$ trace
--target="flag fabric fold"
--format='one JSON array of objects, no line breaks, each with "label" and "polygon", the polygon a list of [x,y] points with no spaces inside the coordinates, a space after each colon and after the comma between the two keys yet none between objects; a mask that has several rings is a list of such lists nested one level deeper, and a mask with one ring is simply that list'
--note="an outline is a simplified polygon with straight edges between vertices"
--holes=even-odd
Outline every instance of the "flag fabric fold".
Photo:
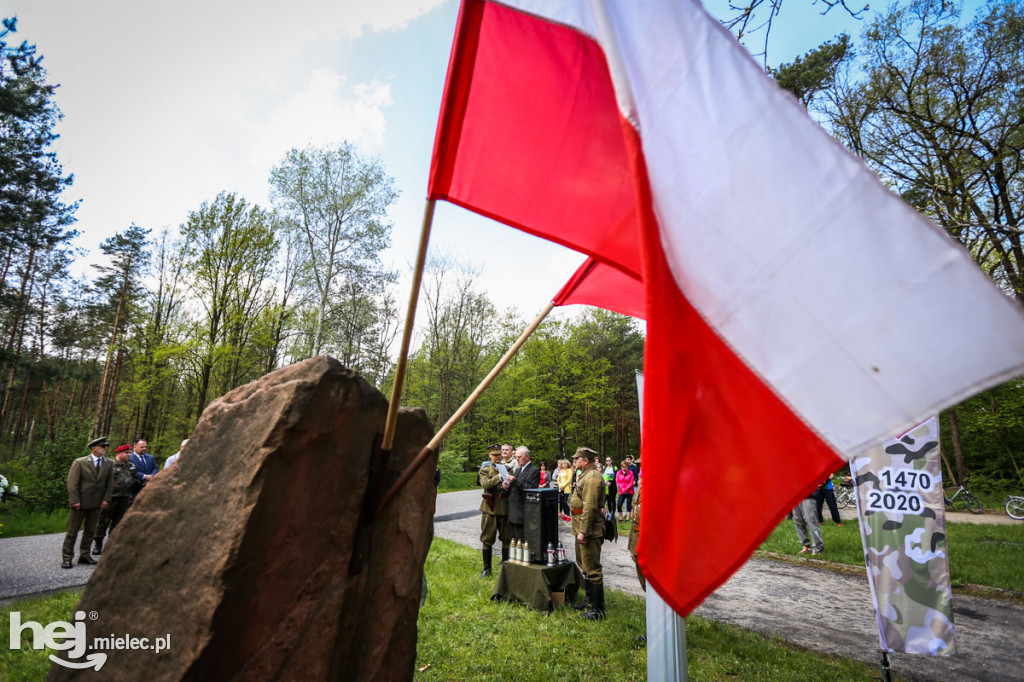
[{"label": "flag fabric fold", "polygon": [[741,565],[789,508],[842,461],[918,422],[946,406],[1024,370],[1024,314],[991,284],[962,248],[885,188],[874,174],[817,126],[800,106],[772,82],[729,34],[694,0],[655,0],[633,3],[463,0],[431,167],[429,194],[586,253],[600,265],[642,281],[648,328],[642,452],[646,504],[659,511],[646,518],[638,553],[647,577],[675,609],[685,615]]},{"label": "flag fabric fold", "polygon": [[643,282],[638,278],[588,257],[551,301],[557,306],[579,304],[590,305],[640,319],[645,319],[646,314]]}]

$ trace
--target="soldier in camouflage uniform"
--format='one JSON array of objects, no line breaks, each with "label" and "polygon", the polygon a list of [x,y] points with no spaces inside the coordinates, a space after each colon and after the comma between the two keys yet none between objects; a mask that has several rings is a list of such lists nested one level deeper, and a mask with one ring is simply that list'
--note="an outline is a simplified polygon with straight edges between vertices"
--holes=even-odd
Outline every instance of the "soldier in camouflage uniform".
[{"label": "soldier in camouflage uniform", "polygon": [[110,503],[106,509],[102,509],[92,552],[93,555],[100,555],[102,551],[103,541],[108,532],[112,534],[113,530],[119,523],[130,506],[139,488],[139,481],[135,465],[130,461],[131,445],[123,445],[116,448],[112,477],[113,486]]},{"label": "soldier in camouflage uniform", "polygon": [[598,454],[591,449],[580,447],[574,455],[574,465],[583,471],[570,500],[570,508],[575,545],[576,560],[585,577],[586,600],[575,608],[583,612],[583,617],[589,620],[603,619],[605,615],[605,606],[602,569],[600,558],[604,535],[604,517],[602,512],[605,502],[605,484],[601,474],[593,465]]},{"label": "soldier in camouflage uniform", "polygon": [[502,545],[502,562],[508,559],[508,544],[510,537],[507,492],[502,488],[503,481],[496,465],[501,463],[502,451],[498,446],[491,446],[488,453],[491,460],[478,471],[478,483],[483,489],[483,500],[480,506],[481,517],[481,536],[483,563],[483,570],[480,577],[490,576],[492,572],[492,548],[496,538],[500,538]]}]

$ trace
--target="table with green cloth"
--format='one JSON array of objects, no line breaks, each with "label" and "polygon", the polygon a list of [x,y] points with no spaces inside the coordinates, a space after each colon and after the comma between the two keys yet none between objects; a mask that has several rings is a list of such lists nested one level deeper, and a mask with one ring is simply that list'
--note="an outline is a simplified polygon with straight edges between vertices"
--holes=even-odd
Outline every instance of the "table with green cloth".
[{"label": "table with green cloth", "polygon": [[532,564],[524,565],[507,561],[502,564],[491,600],[514,599],[524,602],[539,611],[548,611],[551,607],[551,592],[565,592],[566,603],[570,603],[575,600],[577,590],[583,586],[585,580],[574,561],[550,566],[543,564]]}]

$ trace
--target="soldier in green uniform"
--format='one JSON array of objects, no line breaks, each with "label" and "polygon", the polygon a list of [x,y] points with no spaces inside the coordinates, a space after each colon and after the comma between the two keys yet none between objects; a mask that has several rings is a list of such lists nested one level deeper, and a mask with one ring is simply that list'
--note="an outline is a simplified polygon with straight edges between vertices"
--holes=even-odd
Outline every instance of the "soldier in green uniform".
[{"label": "soldier in green uniform", "polygon": [[116,449],[112,475],[113,485],[110,504],[101,511],[99,523],[92,551],[93,555],[101,555],[104,540],[107,534],[112,532],[119,523],[130,506],[140,487],[136,468],[129,458],[132,451],[132,445],[121,445]]},{"label": "soldier in green uniform", "polygon": [[603,619],[605,615],[605,606],[602,569],[600,558],[604,534],[604,518],[602,512],[605,501],[605,484],[601,473],[592,465],[599,454],[588,448],[580,447],[574,455],[574,466],[583,471],[570,500],[570,507],[575,544],[576,561],[585,577],[586,599],[577,609],[583,611],[583,617],[589,620]]},{"label": "soldier in green uniform", "polygon": [[502,562],[508,559],[508,544],[510,536],[507,492],[502,488],[503,481],[497,466],[502,461],[502,449],[496,445],[489,448],[490,461],[478,471],[478,483],[483,489],[483,498],[480,508],[482,514],[481,523],[481,536],[483,563],[482,577],[490,576],[492,572],[492,548],[497,536],[502,541]]}]

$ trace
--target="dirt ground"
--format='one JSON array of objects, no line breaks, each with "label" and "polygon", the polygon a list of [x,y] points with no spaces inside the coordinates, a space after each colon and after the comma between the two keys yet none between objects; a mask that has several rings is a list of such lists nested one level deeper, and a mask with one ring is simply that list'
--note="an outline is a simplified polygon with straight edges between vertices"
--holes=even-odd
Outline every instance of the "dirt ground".
[{"label": "dirt ground", "polygon": [[[880,660],[878,633],[865,573],[845,574],[821,568],[809,560],[796,564],[766,559],[752,559],[695,612],[702,617],[781,637],[792,644],[828,654],[844,655],[876,666]],[[1024,635],[1024,607],[999,600],[954,595],[954,618],[958,639],[958,654],[947,658],[893,654],[889,655],[894,672],[909,681],[976,680],[990,682],[1007,682],[1024,680],[1024,656],[1021,652]],[[479,492],[473,490],[439,495],[435,523],[435,535],[479,549]],[[605,545],[602,555],[606,586],[636,595],[642,594],[624,541]],[[1004,514],[954,514],[947,517],[959,521],[990,523],[1016,523],[1021,525],[1024,542],[1024,522],[1014,521]],[[561,538],[566,547],[572,546],[569,528],[561,523]],[[855,518],[854,510],[844,510],[844,517]]]}]

